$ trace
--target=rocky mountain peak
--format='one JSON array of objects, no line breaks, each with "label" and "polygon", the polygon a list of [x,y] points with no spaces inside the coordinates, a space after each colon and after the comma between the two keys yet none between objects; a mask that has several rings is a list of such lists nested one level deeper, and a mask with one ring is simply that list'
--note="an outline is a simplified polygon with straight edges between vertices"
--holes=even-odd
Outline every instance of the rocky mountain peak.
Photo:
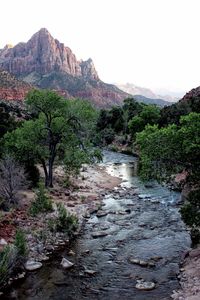
[{"label": "rocky mountain peak", "polygon": [[94,64],[91,58],[90,58],[86,61],[82,61],[80,62],[81,70],[83,77],[84,77],[88,79],[99,80],[99,77],[94,65]]},{"label": "rocky mountain peak", "polygon": [[[30,38],[27,43],[20,43],[11,48],[9,47],[0,50],[0,68],[9,72],[14,75],[19,79],[29,83],[33,86],[42,88],[55,90],[67,98],[80,98],[89,100],[97,106],[100,107],[109,107],[115,104],[121,105],[122,101],[130,95],[122,91],[113,85],[107,84],[100,80],[91,57],[85,61],[78,61],[70,48],[61,43],[50,34],[46,28],[42,28]],[[9,99],[13,98],[13,95],[6,93],[3,90],[2,98]],[[15,99],[22,99],[22,96],[16,95]],[[22,87],[17,87],[18,92]]]},{"label": "rocky mountain peak", "polygon": [[36,33],[35,33],[27,43],[20,43],[13,47],[5,47],[0,53],[0,67],[19,77],[23,77],[28,74],[35,73],[42,75],[48,74],[52,72],[65,72],[69,74],[69,75],[81,77],[82,76],[86,77],[87,79],[98,80],[98,75],[96,71],[93,63],[91,59],[85,61],[79,62],[76,57],[72,52],[70,48],[61,43],[56,39],[54,39],[46,28],[42,28]]}]

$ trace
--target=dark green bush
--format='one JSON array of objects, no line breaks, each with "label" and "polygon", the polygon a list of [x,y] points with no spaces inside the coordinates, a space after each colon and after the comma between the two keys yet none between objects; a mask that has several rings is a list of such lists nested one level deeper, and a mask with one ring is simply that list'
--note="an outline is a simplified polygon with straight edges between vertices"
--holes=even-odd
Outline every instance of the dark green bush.
[{"label": "dark green bush", "polygon": [[37,187],[40,179],[40,174],[38,169],[35,165],[28,162],[26,163],[25,164],[25,172],[27,176],[27,179],[30,185],[30,187]]},{"label": "dark green bush", "polygon": [[25,257],[27,253],[27,245],[26,238],[24,232],[20,229],[19,228],[16,232],[15,239],[15,246],[17,250],[17,254],[21,257]]},{"label": "dark green bush", "polygon": [[56,219],[49,219],[48,223],[49,229],[53,232],[64,232],[68,234],[70,236],[72,236],[75,231],[77,230],[78,226],[78,218],[74,215],[68,212],[62,203],[60,203],[57,205],[58,211],[58,215]]},{"label": "dark green bush", "polygon": [[182,206],[181,210],[181,214],[183,219],[186,224],[192,227],[193,226],[200,226],[200,189],[198,189],[190,192],[187,198],[187,202]]},{"label": "dark green bush", "polygon": [[36,192],[36,197],[34,201],[32,203],[29,211],[32,216],[36,216],[38,213],[49,212],[53,211],[52,202],[52,201],[46,194],[46,192],[43,184],[40,183],[37,191]]},{"label": "dark green bush", "polygon": [[190,192],[187,198],[187,202],[181,207],[181,214],[183,219],[185,223],[191,227],[191,238],[194,245],[196,245],[200,240],[200,189],[198,189]]},{"label": "dark green bush", "polygon": [[9,278],[11,274],[16,261],[16,253],[14,248],[8,245],[4,247],[3,251],[0,252],[0,288],[2,288],[5,283]]}]

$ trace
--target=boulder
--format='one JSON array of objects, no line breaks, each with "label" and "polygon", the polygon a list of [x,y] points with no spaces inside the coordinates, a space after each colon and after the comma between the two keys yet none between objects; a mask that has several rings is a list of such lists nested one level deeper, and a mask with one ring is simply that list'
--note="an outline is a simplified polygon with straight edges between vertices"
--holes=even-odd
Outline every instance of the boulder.
[{"label": "boulder", "polygon": [[28,260],[25,264],[25,269],[28,271],[33,271],[38,269],[42,267],[42,263],[37,261],[32,260]]}]

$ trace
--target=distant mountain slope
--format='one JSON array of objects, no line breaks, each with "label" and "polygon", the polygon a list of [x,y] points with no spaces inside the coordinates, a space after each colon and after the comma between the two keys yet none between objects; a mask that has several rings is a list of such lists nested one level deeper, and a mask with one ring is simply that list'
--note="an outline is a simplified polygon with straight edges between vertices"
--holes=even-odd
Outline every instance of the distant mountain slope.
[{"label": "distant mountain slope", "polygon": [[[157,94],[151,90],[147,88],[137,86],[131,83],[121,84],[116,83],[117,86],[122,90],[134,96],[136,95],[140,95],[145,97],[146,98],[162,100],[169,102],[176,102],[178,99],[179,98],[168,95],[162,96]],[[162,105],[162,101],[161,100],[160,105]],[[157,104],[156,102],[155,104]]]},{"label": "distant mountain slope", "polygon": [[62,43],[52,37],[48,31],[43,27],[39,32],[35,33],[27,43],[20,43],[13,47],[7,45],[5,48],[0,51],[0,68],[1,68],[10,72],[19,78],[31,84],[41,88],[50,88],[56,90],[61,90],[63,95],[67,95],[69,97],[78,97],[91,100],[96,106],[103,107],[109,107],[113,105],[120,105],[124,99],[131,95],[129,95],[113,85],[107,84],[100,80],[94,66],[93,62],[90,58],[86,61],[78,61],[72,51]]},{"label": "distant mountain slope", "polygon": [[170,106],[166,107],[163,108],[161,112],[162,117],[161,120],[161,126],[173,123],[178,123],[181,116],[189,114],[191,112],[195,112],[200,113],[200,87],[196,87],[198,88],[193,89],[185,94],[185,95],[181,100],[174,104]]},{"label": "distant mountain slope", "polygon": [[142,102],[146,104],[155,104],[161,107],[172,105],[174,103],[161,99],[154,99],[148,98],[144,96],[140,95],[135,95],[133,96],[138,102]]}]

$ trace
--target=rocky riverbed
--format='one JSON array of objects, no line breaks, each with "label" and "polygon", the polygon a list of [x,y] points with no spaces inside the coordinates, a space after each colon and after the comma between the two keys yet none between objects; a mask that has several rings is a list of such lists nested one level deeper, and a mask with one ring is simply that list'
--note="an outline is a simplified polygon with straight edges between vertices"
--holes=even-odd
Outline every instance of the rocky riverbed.
[{"label": "rocky riverbed", "polygon": [[[45,266],[37,271],[31,272],[23,282],[12,290],[4,299],[27,299],[50,299],[58,300],[71,299],[103,299],[123,299],[148,300],[171,299],[172,291],[179,288],[179,266],[182,256],[190,247],[190,236],[182,222],[176,206],[179,200],[179,194],[162,187],[155,183],[143,184],[136,175],[136,158],[116,153],[104,152],[104,163],[99,168],[105,167],[108,181],[111,175],[121,178],[114,186],[110,183],[104,190],[99,189],[96,195],[103,198],[101,206],[85,214],[85,227],[82,234],[62,251],[57,253],[53,260],[45,261]],[[64,268],[61,264],[63,257],[73,264],[70,268]],[[94,176],[91,180],[96,180]],[[74,210],[78,209],[77,205]]]}]

